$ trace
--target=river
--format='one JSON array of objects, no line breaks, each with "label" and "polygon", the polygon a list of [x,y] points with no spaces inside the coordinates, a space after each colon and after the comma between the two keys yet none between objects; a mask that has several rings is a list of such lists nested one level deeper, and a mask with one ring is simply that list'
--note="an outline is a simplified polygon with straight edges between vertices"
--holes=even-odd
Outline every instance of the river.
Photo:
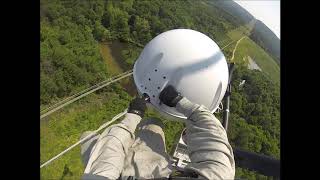
[{"label": "river", "polygon": [[[115,42],[103,42],[99,43],[100,53],[105,61],[107,65],[108,73],[109,71],[110,76],[114,76],[122,73],[131,69],[133,68],[129,66],[125,63],[125,62],[122,56],[121,51],[124,49],[128,48],[128,44],[117,41],[113,41]],[[125,89],[128,94],[132,96],[136,96],[137,92],[132,76],[128,77],[130,78],[126,78],[120,81],[120,85]]]}]

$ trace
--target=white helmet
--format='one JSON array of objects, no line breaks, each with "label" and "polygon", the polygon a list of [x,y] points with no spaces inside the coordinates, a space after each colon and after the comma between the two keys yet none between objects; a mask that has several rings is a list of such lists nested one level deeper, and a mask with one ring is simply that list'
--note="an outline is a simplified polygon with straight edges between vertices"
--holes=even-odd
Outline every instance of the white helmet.
[{"label": "white helmet", "polygon": [[176,108],[170,107],[160,103],[159,96],[160,92],[169,84],[175,87],[180,94],[192,102],[206,106],[212,113],[217,109],[226,91],[228,80],[228,66],[225,58],[222,52],[216,43],[206,35],[196,31],[188,29],[175,29],[163,33],[157,36],[146,45],[134,65],[133,74],[135,84],[140,95],[145,93],[149,95],[152,106],[161,112],[179,119],[187,119],[184,115],[178,112]]}]

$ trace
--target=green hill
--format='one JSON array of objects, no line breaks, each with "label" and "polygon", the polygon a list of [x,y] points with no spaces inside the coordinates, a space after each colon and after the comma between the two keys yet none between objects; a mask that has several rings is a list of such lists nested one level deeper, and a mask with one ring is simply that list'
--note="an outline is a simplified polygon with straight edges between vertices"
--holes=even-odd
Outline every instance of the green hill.
[{"label": "green hill", "polygon": [[280,64],[280,40],[265,24],[258,20],[255,25],[253,30],[250,36],[251,39],[253,40],[267,52],[271,55],[270,56],[274,58],[278,64],[279,66]]}]

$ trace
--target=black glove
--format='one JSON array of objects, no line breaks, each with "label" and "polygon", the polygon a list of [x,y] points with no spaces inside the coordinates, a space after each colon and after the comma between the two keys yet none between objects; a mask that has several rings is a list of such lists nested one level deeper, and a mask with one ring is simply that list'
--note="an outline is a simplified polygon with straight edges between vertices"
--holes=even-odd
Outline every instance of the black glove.
[{"label": "black glove", "polygon": [[166,105],[171,107],[175,107],[179,101],[184,97],[178,92],[177,92],[175,88],[171,85],[168,86],[162,90],[159,96],[160,101]]},{"label": "black glove", "polygon": [[136,98],[130,102],[128,110],[128,113],[131,113],[136,114],[143,118],[146,108],[146,101],[142,98],[138,98],[138,97]]}]

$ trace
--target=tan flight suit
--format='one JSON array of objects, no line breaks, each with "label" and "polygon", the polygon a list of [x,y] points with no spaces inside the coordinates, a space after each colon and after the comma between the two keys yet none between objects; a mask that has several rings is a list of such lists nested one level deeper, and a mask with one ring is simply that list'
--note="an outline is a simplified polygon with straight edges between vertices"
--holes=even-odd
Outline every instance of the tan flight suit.
[{"label": "tan flight suit", "polygon": [[[118,124],[113,125],[107,128],[101,135],[97,135],[82,144],[81,151],[86,167],[82,179],[126,179],[130,176],[149,179],[165,177],[169,177],[173,170],[169,157],[166,152],[164,134],[159,120],[150,118],[140,123],[141,117],[135,114],[127,113],[124,119]],[[220,122],[206,107],[191,103],[188,99],[184,98],[176,105],[177,110],[189,118],[185,121],[186,125],[186,139],[188,146],[188,150],[191,161],[186,167],[186,171],[191,171],[199,174],[199,178],[214,179],[234,179],[235,173],[235,166],[233,152],[228,140],[226,132]],[[134,134],[137,127],[138,128],[137,135]],[[81,138],[86,137],[86,132]]]}]

